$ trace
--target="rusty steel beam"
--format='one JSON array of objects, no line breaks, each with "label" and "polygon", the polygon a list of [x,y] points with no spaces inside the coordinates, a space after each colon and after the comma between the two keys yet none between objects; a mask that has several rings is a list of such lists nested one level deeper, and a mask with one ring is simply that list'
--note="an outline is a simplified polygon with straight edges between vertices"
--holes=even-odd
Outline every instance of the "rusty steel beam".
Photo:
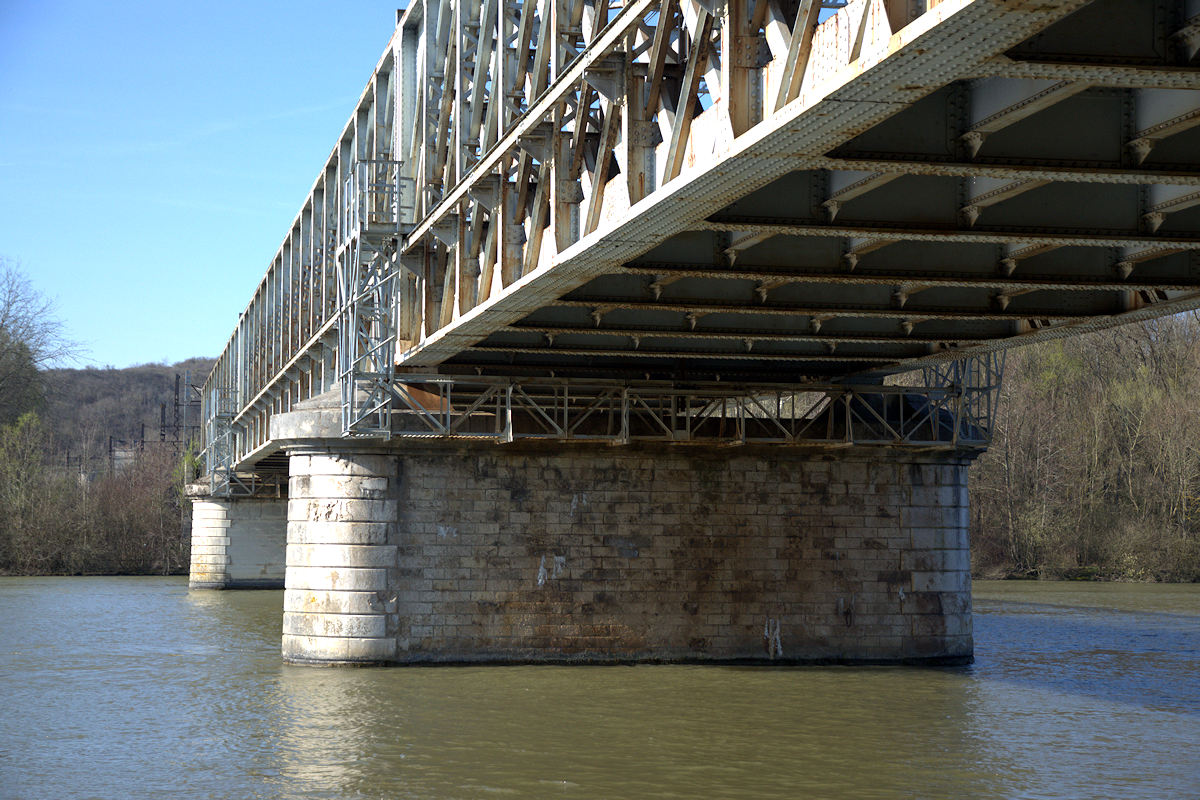
[{"label": "rusty steel beam", "polygon": [[1165,278],[1158,281],[1116,280],[1087,275],[1022,275],[1018,277],[973,273],[914,269],[910,270],[885,272],[855,269],[854,273],[811,270],[801,271],[794,269],[748,265],[730,268],[705,265],[672,264],[657,262],[626,264],[626,274],[643,274],[651,277],[684,278],[712,278],[726,280],[768,281],[782,284],[822,284],[900,286],[908,284],[920,284],[930,287],[947,287],[1021,290],[1092,291],[1189,290],[1200,289],[1200,280],[1184,280]]},{"label": "rusty steel beam", "polygon": [[[658,174],[643,198],[627,210],[615,205],[595,231],[557,251],[543,245],[536,270],[490,296],[488,302],[433,330],[400,358],[402,367],[437,364],[504,325],[512,323],[593,278],[694,227],[729,203],[793,170],[803,169],[832,148],[903,110],[946,83],[973,73],[977,66],[1086,4],[1085,0],[1062,0],[1018,8],[971,0],[944,3],[927,13],[906,20],[903,36],[896,36],[883,2],[857,0],[815,30],[809,65],[798,98],[731,140],[722,135],[729,112],[715,67],[704,75],[714,104],[697,115],[691,130],[693,160],[675,180],[663,180],[664,160],[657,161]],[[659,108],[658,131],[638,132],[639,141],[665,155],[674,110]],[[634,44],[635,59],[649,58],[652,36]],[[700,17],[685,5],[682,24],[691,25]],[[855,30],[853,42],[838,38],[847,25]],[[674,50],[681,69],[686,67],[686,53]],[[792,39],[779,36],[781,49]],[[767,51],[776,54],[768,38]]]},{"label": "rusty steel beam", "polygon": [[1176,66],[1155,66],[1123,64],[1023,60],[999,56],[982,65],[974,77],[979,78],[991,77],[1018,80],[1036,80],[1067,81],[1101,87],[1188,90],[1200,90],[1200,69]]},{"label": "rusty steel beam", "polygon": [[659,327],[587,327],[564,325],[549,325],[537,323],[525,323],[507,326],[502,331],[518,333],[536,333],[544,335],[615,336],[644,339],[665,338],[675,339],[751,341],[758,342],[807,342],[827,345],[854,344],[922,344],[955,345],[965,342],[989,342],[993,337],[966,336],[936,337],[897,334],[892,336],[857,334],[834,334],[775,332],[756,330],[740,330],[697,328],[666,329]]},{"label": "rusty steel beam", "polygon": [[996,163],[982,159],[977,162],[957,162],[931,157],[896,156],[882,157],[862,157],[851,155],[831,156],[816,160],[814,165],[828,170],[844,170],[944,177],[978,177],[1000,179],[1077,183],[1144,185],[1154,184],[1188,186],[1200,186],[1200,171],[1134,169],[1112,166],[1043,165],[1027,163]]},{"label": "rusty steel beam", "polygon": [[[990,439],[1004,359],[987,356],[962,363],[961,368],[924,370],[918,383],[903,386],[832,384],[810,381],[783,383],[742,383],[735,387],[716,381],[687,381],[688,385],[646,379],[635,385],[616,380],[461,376],[413,373],[393,385],[395,407],[390,421],[393,436],[400,438],[479,440],[506,443],[521,439],[603,441],[618,444],[640,441],[706,444],[785,444],[824,448],[861,444],[921,450],[982,449]],[[887,416],[874,409],[893,408]]]},{"label": "rusty steel beam", "polygon": [[[270,451],[270,418],[309,397],[340,386],[349,434],[387,435],[391,374],[483,357],[562,358],[562,369],[581,369],[599,350],[555,336],[623,336],[635,348],[615,352],[629,359],[814,359],[886,371],[959,354],[1200,306],[1200,231],[1196,230],[1200,165],[1191,165],[1200,105],[1200,69],[1121,37],[1121,22],[1085,0],[904,2],[852,0],[818,23],[822,3],[726,0],[412,0],[401,18],[358,103],[206,384],[208,411],[233,461]],[[1123,14],[1191,59],[1194,23],[1131,0],[1109,0]],[[782,330],[712,330],[708,313],[767,317]],[[1103,248],[1080,274],[1061,274],[1065,248]],[[585,308],[598,323],[594,331],[554,317],[554,308]],[[753,352],[787,342],[821,344],[831,355]],[[878,364],[869,349],[904,346],[929,355]],[[626,297],[630,275],[647,275],[656,301]],[[1097,190],[1094,210],[1070,184],[1110,184],[1137,188]],[[909,268],[919,263],[954,265],[963,245],[977,270]],[[660,331],[661,312],[683,313],[688,331]],[[823,271],[787,260],[802,237],[802,261],[831,261]],[[504,340],[536,328],[546,346]],[[642,345],[665,337],[686,341],[658,352]],[[702,282],[711,281],[747,295],[737,302]],[[1084,34],[1096,43],[1086,57],[1072,54]],[[823,321],[865,319],[852,333]],[[616,308],[652,316],[603,319]],[[727,352],[737,338],[748,353]],[[1038,203],[1060,203],[1043,215]]]},{"label": "rusty steel beam", "polygon": [[1166,250],[1200,250],[1200,234],[1169,236],[1148,236],[1116,232],[1042,231],[986,229],[968,230],[922,226],[893,227],[884,225],[834,225],[809,224],[802,221],[768,221],[749,219],[713,218],[698,225],[694,229],[730,233],[764,233],[777,236],[855,238],[869,240],[1038,245],[1089,247],[1111,247],[1152,248]]},{"label": "rusty steel beam", "polygon": [[1087,318],[1094,315],[1057,309],[1040,309],[1024,311],[968,310],[956,308],[876,307],[859,305],[807,304],[802,305],[775,303],[760,305],[709,300],[656,301],[621,298],[596,298],[583,300],[558,300],[550,305],[567,308],[586,308],[602,314],[618,309],[684,312],[709,314],[718,313],[732,313],[752,315],[764,315],[805,316],[827,318],[880,318],[918,321],[937,320],[1018,320],[1032,318],[1060,319]]},{"label": "rusty steel beam", "polygon": [[944,351],[913,360],[897,361],[887,366],[885,370],[899,371],[925,368],[967,357],[975,357],[990,353],[997,353],[1031,344],[1056,340],[1076,335],[1108,329],[1122,325],[1146,321],[1165,316],[1200,309],[1200,293],[1194,293],[1185,296],[1113,314],[1083,316],[1072,320],[1045,320],[1048,324],[1028,327],[1014,336],[992,339],[983,343],[969,344],[951,351]]},{"label": "rusty steel beam", "polygon": [[753,352],[751,347],[743,352],[734,352],[711,350],[666,350],[640,347],[625,349],[594,347],[541,347],[495,344],[480,344],[463,349],[464,353],[508,353],[533,355],[578,356],[589,358],[599,356],[610,357],[719,360],[743,360],[822,363],[838,362],[876,365],[887,364],[891,359],[881,355],[805,354]]}]

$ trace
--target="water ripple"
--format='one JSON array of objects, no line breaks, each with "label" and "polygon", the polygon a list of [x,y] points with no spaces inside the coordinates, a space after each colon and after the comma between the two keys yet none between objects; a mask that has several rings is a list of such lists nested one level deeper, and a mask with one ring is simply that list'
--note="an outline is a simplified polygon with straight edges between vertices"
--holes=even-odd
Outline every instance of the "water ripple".
[{"label": "water ripple", "polygon": [[181,579],[73,579],[0,579],[0,798],[480,798],[708,797],[978,798],[1200,797],[1200,587],[1118,587],[979,584],[975,596],[977,661],[965,668],[754,668],[681,666],[320,669],[286,666],[279,659],[280,592],[189,592]]}]

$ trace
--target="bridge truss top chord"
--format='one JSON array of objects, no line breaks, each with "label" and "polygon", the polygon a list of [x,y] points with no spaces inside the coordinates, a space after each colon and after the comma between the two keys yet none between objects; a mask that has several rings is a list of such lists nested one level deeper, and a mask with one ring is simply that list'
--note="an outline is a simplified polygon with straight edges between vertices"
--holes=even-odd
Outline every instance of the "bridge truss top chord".
[{"label": "bridge truss top chord", "polygon": [[1020,343],[1200,307],[1200,0],[1047,0],[1037,3],[953,0],[415,0],[404,13],[352,116],[209,379],[204,396],[210,420],[230,404],[228,470],[270,459],[269,417],[339,386],[347,436],[392,436],[407,373],[462,381],[621,382],[631,390],[665,382],[682,391],[720,381],[727,386],[869,384],[886,375],[976,357]]}]

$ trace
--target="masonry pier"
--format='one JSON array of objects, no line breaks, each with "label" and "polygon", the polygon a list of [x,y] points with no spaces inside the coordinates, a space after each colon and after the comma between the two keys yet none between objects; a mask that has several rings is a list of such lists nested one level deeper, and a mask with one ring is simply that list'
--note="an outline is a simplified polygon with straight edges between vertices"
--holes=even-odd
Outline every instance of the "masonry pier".
[{"label": "masonry pier", "polygon": [[193,506],[189,588],[200,589],[279,588],[284,584],[284,551],[286,531],[286,503],[281,499],[258,497],[213,497],[208,495],[206,487],[197,486],[190,489]]},{"label": "masonry pier", "polygon": [[379,663],[395,659],[401,614],[412,613],[406,603],[402,610],[399,596],[406,588],[401,579],[397,464],[395,458],[384,454],[301,447],[291,452],[288,511],[287,577],[284,602],[283,655],[291,661],[333,663]]},{"label": "masonry pier", "polygon": [[272,436],[291,453],[283,653],[289,661],[311,663],[608,662],[643,661],[785,662],[964,662],[972,656],[966,469],[968,458],[960,454],[898,454],[881,448],[847,448],[830,454],[785,447],[690,447],[520,442],[510,444],[401,441],[370,447],[316,434],[338,409],[297,410],[274,418]]}]

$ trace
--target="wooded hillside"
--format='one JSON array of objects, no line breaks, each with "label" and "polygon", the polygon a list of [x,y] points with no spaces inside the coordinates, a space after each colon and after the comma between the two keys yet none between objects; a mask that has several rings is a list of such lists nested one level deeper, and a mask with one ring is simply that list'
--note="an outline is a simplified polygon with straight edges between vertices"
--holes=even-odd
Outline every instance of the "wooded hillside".
[{"label": "wooded hillside", "polygon": [[[61,454],[70,453],[75,460],[82,456],[85,463],[93,465],[107,458],[110,437],[120,448],[134,448],[141,439],[151,443],[162,440],[160,428],[162,405],[166,404],[167,438],[174,438],[173,423],[176,374],[181,376],[181,399],[188,399],[187,376],[193,384],[202,384],[213,366],[214,359],[195,358],[175,364],[146,364],[123,369],[106,368],[56,369],[44,371],[45,401],[40,415],[53,433],[53,449]],[[185,425],[199,425],[199,410],[194,408],[181,410],[181,423]]]},{"label": "wooded hillside", "polygon": [[1146,580],[1200,581],[1200,316],[1191,314],[1105,331],[1013,351],[1008,355],[996,435],[991,448],[970,470],[974,570],[977,574]]},{"label": "wooded hillside", "polygon": [[[193,466],[187,462],[186,425],[198,423],[198,409],[181,415],[179,437],[175,428],[175,375],[191,371],[193,381],[201,382],[211,367],[211,359],[194,359],[174,365],[146,365],[125,369],[60,369],[41,372],[37,388],[43,395],[30,401],[21,416],[0,427],[0,574],[164,574],[186,572],[189,560],[190,508],[180,491]],[[167,404],[167,441],[160,434],[163,403]]]}]

